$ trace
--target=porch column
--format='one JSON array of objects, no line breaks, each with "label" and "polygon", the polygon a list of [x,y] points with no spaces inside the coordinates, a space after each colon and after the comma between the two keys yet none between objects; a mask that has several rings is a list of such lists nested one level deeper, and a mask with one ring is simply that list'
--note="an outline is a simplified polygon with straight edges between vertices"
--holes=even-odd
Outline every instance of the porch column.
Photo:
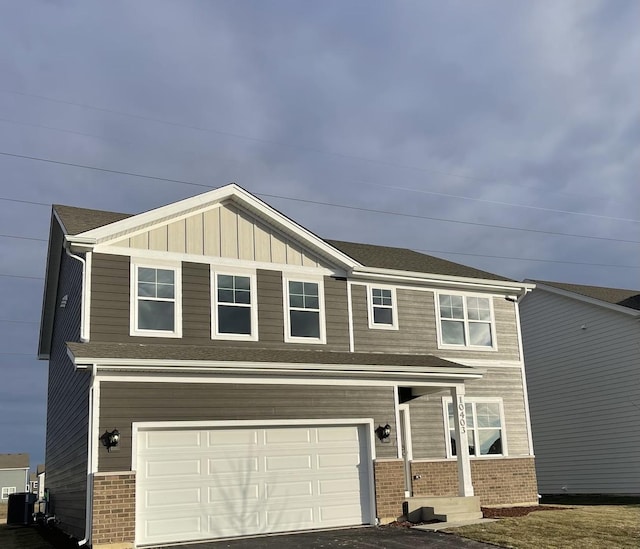
[{"label": "porch column", "polygon": [[453,411],[457,444],[456,446],[459,492],[459,496],[474,496],[474,491],[472,483],[467,432],[467,423],[464,394],[465,396],[465,385],[455,385],[451,388],[451,392],[453,403]]}]

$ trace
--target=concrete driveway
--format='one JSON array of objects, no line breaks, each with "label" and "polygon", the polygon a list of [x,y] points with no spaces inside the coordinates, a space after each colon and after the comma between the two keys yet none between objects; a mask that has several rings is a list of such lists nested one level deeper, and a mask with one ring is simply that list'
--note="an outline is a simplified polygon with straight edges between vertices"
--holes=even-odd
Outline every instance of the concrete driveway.
[{"label": "concrete driveway", "polygon": [[[490,548],[495,549],[496,545],[490,545],[470,540],[453,535],[440,532],[430,532],[398,527],[365,527],[335,530],[310,532],[211,542],[191,544],[185,547],[192,549],[331,549],[335,548],[346,549],[482,549]],[[184,545],[171,547],[171,549],[185,549]]]}]

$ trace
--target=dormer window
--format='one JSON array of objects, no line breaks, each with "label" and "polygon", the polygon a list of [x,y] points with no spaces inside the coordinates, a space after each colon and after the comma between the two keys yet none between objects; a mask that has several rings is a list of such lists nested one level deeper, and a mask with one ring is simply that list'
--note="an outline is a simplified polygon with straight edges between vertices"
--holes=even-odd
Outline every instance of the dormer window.
[{"label": "dormer window", "polygon": [[156,337],[181,337],[181,313],[180,309],[181,295],[181,283],[180,268],[174,267],[143,265],[132,263],[131,284],[131,335],[142,335]]}]

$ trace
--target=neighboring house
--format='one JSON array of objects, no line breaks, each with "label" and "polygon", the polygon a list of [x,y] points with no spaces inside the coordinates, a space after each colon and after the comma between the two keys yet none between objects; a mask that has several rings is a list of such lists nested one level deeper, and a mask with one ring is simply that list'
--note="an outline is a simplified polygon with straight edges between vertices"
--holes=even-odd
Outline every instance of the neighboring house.
[{"label": "neighboring house", "polygon": [[522,327],[539,489],[541,494],[579,494],[640,495],[640,328],[640,291],[541,281],[535,281],[536,289],[521,302]]},{"label": "neighboring house", "polygon": [[323,240],[235,184],[134,216],[55,205],[52,213],[39,357],[49,360],[46,466],[52,512],[65,532],[94,544],[157,544],[261,533],[386,522],[401,517],[406,500],[415,508],[417,496],[459,496],[487,504],[537,503],[537,494],[519,325],[517,299],[533,286],[405,249]]},{"label": "neighboring house", "polygon": [[38,464],[36,469],[37,481],[38,482],[37,487],[38,488],[37,493],[39,501],[44,499],[45,481],[45,464]]},{"label": "neighboring house", "polygon": [[25,453],[14,453],[12,454],[0,454],[0,502],[7,502],[10,494],[15,493],[19,493],[27,491],[29,486],[29,454]]}]

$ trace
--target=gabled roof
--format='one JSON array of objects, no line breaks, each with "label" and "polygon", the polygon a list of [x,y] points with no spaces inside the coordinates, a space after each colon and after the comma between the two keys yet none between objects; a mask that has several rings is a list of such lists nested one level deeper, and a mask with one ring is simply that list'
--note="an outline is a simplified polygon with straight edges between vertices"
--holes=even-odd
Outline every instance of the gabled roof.
[{"label": "gabled roof", "polygon": [[348,242],[333,240],[327,240],[327,242],[367,267],[373,267],[396,270],[400,270],[439,275],[452,276],[490,280],[509,281],[513,280],[498,275],[411,250],[410,249]]},{"label": "gabled roof", "polygon": [[29,453],[12,453],[10,454],[0,454],[0,469],[12,469],[29,468]]},{"label": "gabled roof", "polygon": [[127,214],[61,205],[53,204],[53,210],[62,224],[65,234],[75,235],[100,227],[134,216],[131,214]]},{"label": "gabled roof", "polygon": [[640,290],[622,289],[606,287],[573,284],[539,280],[534,280],[538,288],[545,286],[584,297],[603,302],[607,304],[614,305],[640,311]]}]

